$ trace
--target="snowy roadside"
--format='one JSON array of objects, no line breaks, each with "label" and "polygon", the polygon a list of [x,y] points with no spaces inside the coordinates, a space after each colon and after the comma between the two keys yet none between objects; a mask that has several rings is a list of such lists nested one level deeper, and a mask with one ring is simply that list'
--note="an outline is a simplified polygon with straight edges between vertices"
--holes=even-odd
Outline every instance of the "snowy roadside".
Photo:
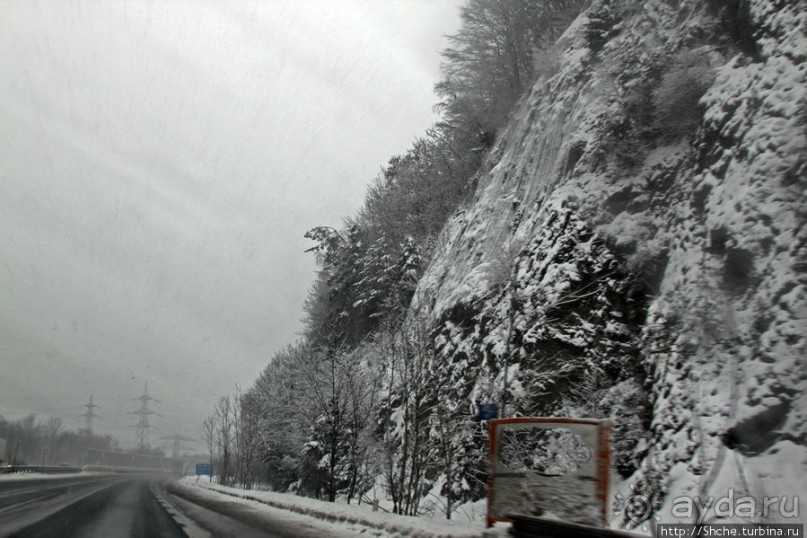
[{"label": "snowy roadside", "polygon": [[[245,490],[202,482],[196,483],[193,476],[171,484],[194,495],[203,495],[212,502],[236,502],[251,506],[290,512],[313,518],[332,529],[334,533],[341,535],[350,530],[368,535],[422,538],[461,538],[502,537],[507,535],[507,527],[497,527],[493,529],[485,529],[482,525],[404,516],[373,511],[370,505],[350,505],[326,502],[294,495],[263,491]],[[356,530],[362,527],[366,532]]]}]

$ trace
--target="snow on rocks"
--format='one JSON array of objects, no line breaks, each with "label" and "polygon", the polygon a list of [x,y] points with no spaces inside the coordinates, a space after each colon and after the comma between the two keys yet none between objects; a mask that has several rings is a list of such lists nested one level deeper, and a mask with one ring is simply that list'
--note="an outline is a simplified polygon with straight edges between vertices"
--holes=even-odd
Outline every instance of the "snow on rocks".
[{"label": "snow on rocks", "polygon": [[[433,321],[438,335],[437,351],[448,366],[459,361],[477,377],[457,398],[498,401],[508,350],[519,364],[510,401],[516,412],[531,414],[564,411],[598,417],[617,411],[617,442],[632,441],[623,455],[622,478],[667,516],[675,495],[713,493],[719,496],[734,486],[754,496],[805,494],[807,423],[805,232],[807,131],[803,128],[807,82],[805,1],[748,1],[749,28],[739,28],[754,45],[752,50],[719,32],[722,22],[703,2],[595,2],[592,9],[613,19],[614,26],[595,48],[580,21],[565,34],[558,74],[538,81],[494,146],[474,201],[443,230],[444,249],[438,249],[415,294],[413,310]],[[595,404],[631,399],[633,409]]]}]

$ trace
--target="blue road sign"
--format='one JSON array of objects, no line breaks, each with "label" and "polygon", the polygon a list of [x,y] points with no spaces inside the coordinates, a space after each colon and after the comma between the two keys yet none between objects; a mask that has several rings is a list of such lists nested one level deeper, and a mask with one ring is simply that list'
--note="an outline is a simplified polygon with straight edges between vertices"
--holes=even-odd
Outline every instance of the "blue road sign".
[{"label": "blue road sign", "polygon": [[212,476],[212,465],[208,463],[196,463],[196,475],[205,475]]},{"label": "blue road sign", "polygon": [[477,410],[475,420],[480,421],[489,420],[493,419],[498,418],[498,405],[494,403],[482,403],[477,405]]}]

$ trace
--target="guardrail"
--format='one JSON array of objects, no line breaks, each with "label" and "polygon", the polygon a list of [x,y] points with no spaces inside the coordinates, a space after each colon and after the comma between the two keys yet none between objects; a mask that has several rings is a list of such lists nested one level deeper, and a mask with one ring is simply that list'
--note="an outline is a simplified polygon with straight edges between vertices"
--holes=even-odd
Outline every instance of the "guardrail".
[{"label": "guardrail", "polygon": [[513,522],[509,531],[510,535],[517,538],[529,538],[534,537],[549,538],[642,538],[643,535],[622,531],[554,520],[539,517],[516,514],[508,514],[507,518]]},{"label": "guardrail", "polygon": [[137,474],[155,476],[169,476],[170,472],[166,469],[160,468],[131,467],[99,465],[91,464],[93,465],[86,465],[80,470],[88,472],[98,472],[120,474]]},{"label": "guardrail", "polygon": [[57,474],[76,473],[81,472],[81,468],[77,467],[65,466],[19,465],[9,465],[11,466],[0,467],[0,474],[28,473]]}]

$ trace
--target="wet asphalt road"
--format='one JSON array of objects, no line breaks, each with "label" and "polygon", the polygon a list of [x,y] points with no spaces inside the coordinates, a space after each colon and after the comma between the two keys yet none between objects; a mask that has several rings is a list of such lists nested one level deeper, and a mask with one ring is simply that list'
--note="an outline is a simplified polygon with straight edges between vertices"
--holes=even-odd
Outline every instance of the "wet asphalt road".
[{"label": "wet asphalt road", "polygon": [[174,538],[187,537],[182,529],[164,510],[150,490],[148,480],[135,480],[118,482],[90,494],[35,523],[8,536],[29,538],[116,537],[157,537]]}]

